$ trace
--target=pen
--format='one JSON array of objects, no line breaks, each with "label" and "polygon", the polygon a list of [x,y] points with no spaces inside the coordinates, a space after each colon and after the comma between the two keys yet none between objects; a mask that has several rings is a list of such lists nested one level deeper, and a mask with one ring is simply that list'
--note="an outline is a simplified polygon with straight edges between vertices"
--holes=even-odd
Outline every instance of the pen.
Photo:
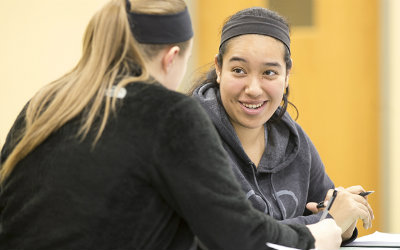
[{"label": "pen", "polygon": [[[359,193],[360,196],[365,197],[369,195],[370,194],[374,193],[376,191],[367,191]],[[325,201],[320,201],[317,205],[317,209],[322,208],[324,208],[325,207],[324,202]]]},{"label": "pen", "polygon": [[374,191],[367,191],[359,193],[360,196],[364,197],[372,193],[374,193]]},{"label": "pen", "polygon": [[329,201],[328,202],[327,207],[323,212],[321,217],[320,220],[321,221],[326,218],[327,215],[331,207],[332,206],[335,199],[337,195],[337,191],[336,188],[333,192],[333,194]]}]

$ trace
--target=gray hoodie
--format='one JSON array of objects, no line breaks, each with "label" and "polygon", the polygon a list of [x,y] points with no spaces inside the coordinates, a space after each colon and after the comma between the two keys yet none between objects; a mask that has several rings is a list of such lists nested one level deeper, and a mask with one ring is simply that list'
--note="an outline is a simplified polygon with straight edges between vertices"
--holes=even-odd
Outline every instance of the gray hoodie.
[{"label": "gray hoodie", "polygon": [[324,200],[328,189],[333,189],[334,185],[325,171],[324,166],[316,149],[309,138],[299,125],[290,116],[287,112],[279,121],[269,121],[265,124],[266,136],[266,149],[263,154],[258,167],[251,161],[245,152],[220,100],[219,89],[215,83],[208,83],[196,89],[193,95],[201,104],[209,115],[218,131],[225,149],[230,157],[231,165],[237,178],[246,194],[249,201],[258,209],[285,223],[311,224],[318,222],[322,212],[313,215],[305,208],[308,202],[318,202]]}]

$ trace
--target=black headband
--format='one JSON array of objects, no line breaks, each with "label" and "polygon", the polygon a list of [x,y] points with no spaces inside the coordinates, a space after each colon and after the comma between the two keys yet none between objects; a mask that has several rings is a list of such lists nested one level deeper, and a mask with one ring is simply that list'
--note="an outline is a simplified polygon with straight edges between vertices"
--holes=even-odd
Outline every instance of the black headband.
[{"label": "black headband", "polygon": [[130,1],[128,0],[126,2],[127,14],[131,30],[135,38],[139,43],[148,44],[172,44],[186,41],[193,37],[193,33],[190,16],[187,8],[183,11],[175,14],[159,15],[154,14],[154,15],[130,12],[131,8]]},{"label": "black headband", "polygon": [[290,54],[290,41],[289,30],[287,26],[283,23],[277,20],[271,18],[245,15],[234,20],[228,21],[222,31],[221,37],[220,48],[224,42],[234,37],[246,34],[258,34],[263,35],[270,36],[279,40],[287,47]]}]

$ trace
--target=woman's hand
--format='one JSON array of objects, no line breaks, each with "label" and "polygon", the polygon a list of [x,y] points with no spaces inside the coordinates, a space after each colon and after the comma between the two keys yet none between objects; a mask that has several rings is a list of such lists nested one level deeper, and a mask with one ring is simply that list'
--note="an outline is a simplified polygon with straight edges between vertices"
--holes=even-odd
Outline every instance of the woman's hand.
[{"label": "woman's hand", "polygon": [[340,246],[342,241],[341,236],[342,231],[341,229],[336,223],[333,219],[325,219],[315,224],[307,225],[308,228],[312,234],[315,240],[315,248],[318,249],[339,249]]},{"label": "woman's hand", "polygon": [[[341,227],[342,231],[342,236],[343,240],[349,239],[352,235],[356,225],[358,219],[363,219],[363,227],[367,229],[371,227],[372,223],[372,219],[374,218],[372,209],[368,203],[366,197],[359,196],[359,193],[366,191],[360,186],[353,186],[345,189],[341,187],[337,188],[338,193],[336,198],[329,212],[335,220],[337,224]],[[311,202],[306,205],[307,209],[308,209],[314,213],[316,213],[325,208],[316,208],[317,203]],[[329,190],[326,197],[324,203],[326,207],[328,200],[332,197],[333,190]]]},{"label": "woman's hand", "polygon": [[[363,226],[366,230],[372,226],[373,212],[366,198],[358,195],[365,190],[360,186],[353,186],[346,189],[342,188],[337,188],[338,192],[337,196],[329,212],[341,228],[344,233],[359,219],[363,220]],[[328,192],[328,195],[333,192]]]}]

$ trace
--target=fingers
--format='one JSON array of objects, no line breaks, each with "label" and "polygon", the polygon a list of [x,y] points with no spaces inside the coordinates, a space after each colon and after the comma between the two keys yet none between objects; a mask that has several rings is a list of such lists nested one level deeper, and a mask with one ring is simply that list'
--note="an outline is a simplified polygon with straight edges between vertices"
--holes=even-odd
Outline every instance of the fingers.
[{"label": "fingers", "polygon": [[344,190],[344,188],[340,187],[333,189],[329,189],[325,198],[325,200],[329,200],[332,196],[335,189],[338,191]]},{"label": "fingers", "polygon": [[346,189],[344,188],[340,186],[341,187],[338,187],[334,188],[338,191],[342,191]]},{"label": "fingers", "polygon": [[353,195],[356,202],[358,214],[359,214],[359,219],[362,219],[363,223],[363,227],[367,229],[371,227],[372,225],[373,213],[372,209],[366,199],[358,195]]},{"label": "fingers", "polygon": [[366,207],[371,218],[372,219],[374,219],[374,216],[373,211],[370,205],[365,197],[362,197],[358,195],[355,195],[354,198],[356,201],[362,204]]},{"label": "fingers", "polygon": [[330,213],[341,228],[346,233],[350,226],[360,218],[363,222],[363,227],[367,229],[371,227],[372,224],[373,212],[371,207],[366,199],[358,194],[358,191],[361,191],[361,187],[356,187],[352,187],[351,191],[355,191],[357,194],[352,193],[347,190],[348,189],[336,188],[340,190],[330,211]]},{"label": "fingers", "polygon": [[372,225],[372,217],[370,215],[369,211],[364,204],[357,203],[358,205],[358,209],[359,217],[357,217],[363,221],[363,226],[365,229],[369,229]]},{"label": "fingers", "polygon": [[319,209],[317,207],[317,203],[315,202],[310,202],[306,204],[306,208],[312,212],[313,214],[314,212],[314,214],[319,212]]},{"label": "fingers", "polygon": [[346,188],[347,191],[353,194],[358,194],[365,191],[363,187],[359,185],[355,185],[357,186],[353,186]]},{"label": "fingers", "polygon": [[372,208],[368,202],[367,204],[370,215],[373,221],[374,217],[374,214]]}]

